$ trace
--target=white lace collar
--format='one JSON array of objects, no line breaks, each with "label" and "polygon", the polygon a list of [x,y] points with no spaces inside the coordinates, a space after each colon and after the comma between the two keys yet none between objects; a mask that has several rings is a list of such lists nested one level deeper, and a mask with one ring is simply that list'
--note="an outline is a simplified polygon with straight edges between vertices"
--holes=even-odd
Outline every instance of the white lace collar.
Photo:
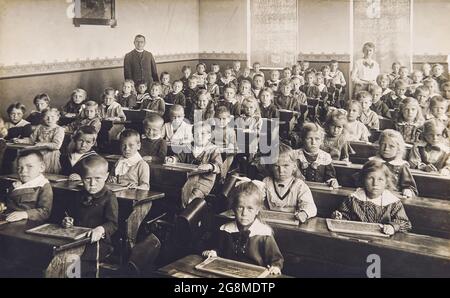
[{"label": "white lace collar", "polygon": [[[256,220],[253,222],[249,228],[250,233],[248,237],[259,236],[272,236],[273,234],[272,229],[267,225],[263,223],[258,219],[254,219]],[[221,226],[219,229],[228,233],[234,233],[239,232],[239,230],[237,226],[236,221],[232,221],[234,222],[227,223]]]},{"label": "white lace collar", "polygon": [[399,201],[399,198],[392,193],[392,192],[388,190],[384,190],[382,194],[378,197],[374,199],[369,199],[366,194],[364,190],[365,189],[359,188],[352,194],[351,193],[351,197],[361,201],[367,201],[372,203],[378,206],[386,206],[395,202]]},{"label": "white lace collar", "polygon": [[[331,164],[332,160],[330,154],[329,154],[324,151],[320,149],[319,149],[316,160],[310,164],[323,165],[327,165]],[[297,160],[298,158],[301,162],[301,163],[309,166],[310,163],[307,160],[304,153],[303,149],[298,149],[297,152]]]},{"label": "white lace collar", "polygon": [[41,187],[50,182],[44,177],[43,173],[35,178],[27,182],[22,184],[20,181],[14,183],[14,190],[24,189],[28,188]]}]

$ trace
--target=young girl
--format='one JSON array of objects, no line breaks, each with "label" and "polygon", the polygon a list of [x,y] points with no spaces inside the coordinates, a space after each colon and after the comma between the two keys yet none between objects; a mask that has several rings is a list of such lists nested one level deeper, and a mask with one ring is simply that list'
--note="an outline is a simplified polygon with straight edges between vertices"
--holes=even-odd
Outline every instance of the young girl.
[{"label": "young girl", "polygon": [[[386,74],[380,74],[379,76],[378,74],[376,81],[377,85],[381,87],[382,89],[381,97],[382,97],[393,92],[392,88],[391,90],[390,87],[390,80],[388,75]],[[371,84],[374,85],[376,84]]]},{"label": "young girl", "polygon": [[142,108],[145,109],[150,110],[160,115],[161,116],[163,116],[165,112],[165,104],[164,100],[161,96],[162,89],[161,84],[157,83],[153,83],[151,86],[150,90],[150,94],[151,98],[149,100],[145,101],[144,102]]},{"label": "young girl", "polygon": [[196,198],[203,198],[207,196],[213,188],[217,175],[221,173],[222,160],[219,148],[211,143],[212,137],[212,132],[211,125],[205,122],[196,122],[193,129],[194,145],[189,147],[190,150],[177,153],[173,156],[166,158],[166,162],[171,163],[179,162],[199,165],[198,170],[205,170],[206,172],[198,175],[194,175],[189,177],[182,189],[181,205],[184,209],[190,202]]},{"label": "young girl", "polygon": [[234,85],[236,88],[237,84],[237,80],[235,76],[234,77],[232,68],[228,67],[227,67],[224,72],[224,76],[219,80],[218,84],[221,89],[221,93],[223,92],[223,88],[226,86]]},{"label": "young girl", "polygon": [[169,114],[170,114],[170,122],[165,123],[162,130],[162,137],[168,142],[175,145],[186,145],[191,143],[193,139],[192,132],[192,126],[184,121],[185,117],[184,109],[181,105],[175,104],[171,107]]},{"label": "young girl", "polygon": [[98,104],[94,101],[86,101],[85,106],[80,113],[79,117],[74,121],[66,126],[65,127],[65,131],[69,133],[73,133],[83,126],[92,126],[95,130],[98,135],[101,128],[101,119],[98,112]]},{"label": "young girl", "polygon": [[197,84],[197,78],[195,77],[190,77],[188,81],[188,88],[183,91],[184,97],[185,95],[186,104],[185,111],[187,115],[191,114],[195,104],[197,98],[197,94],[200,89],[199,88]]},{"label": "young girl", "polygon": [[422,86],[423,74],[423,72],[419,70],[414,70],[412,73],[411,77],[412,81],[410,85],[406,94],[409,97],[413,97],[416,90],[419,86]]},{"label": "young girl", "polygon": [[35,96],[36,97],[32,100],[37,110],[31,111],[30,115],[26,118],[27,121],[31,123],[33,131],[38,125],[42,124],[43,116],[42,111],[43,111],[48,108],[49,108],[50,103],[50,99],[48,95],[46,93],[42,93]]},{"label": "young girl", "polygon": [[314,72],[312,71],[308,71],[305,75],[305,84],[299,89],[304,93],[305,93],[307,98],[310,99],[319,99],[321,98],[321,94],[319,89],[316,85],[315,82],[316,76]]},{"label": "young girl", "polygon": [[422,114],[422,110],[417,100],[411,97],[405,98],[400,105],[400,111],[399,116],[397,122],[395,126],[397,130],[401,133],[405,142],[413,144],[419,140],[421,129],[423,125],[424,121]]},{"label": "young girl", "polygon": [[192,74],[192,78],[193,77],[197,78],[197,86],[200,88],[205,88],[206,83],[207,73],[205,72],[206,68],[206,67],[205,63],[198,63],[196,66],[197,73]]},{"label": "young girl", "polygon": [[265,86],[271,88],[274,92],[278,92],[278,85],[280,81],[280,72],[277,70],[272,70],[270,73],[270,79],[266,81]]},{"label": "young girl", "polygon": [[320,148],[324,151],[330,154],[331,158],[334,160],[342,160],[348,162],[349,160],[349,155],[350,151],[352,151],[348,143],[346,134],[345,127],[347,123],[347,112],[342,109],[334,109],[328,115],[324,125],[326,134],[325,135],[323,143]]},{"label": "young girl", "polygon": [[428,172],[439,172],[444,175],[450,175],[450,148],[443,138],[447,137],[445,126],[439,121],[435,119],[431,119],[426,121],[423,127],[422,137],[425,141],[426,145],[421,145],[415,144],[409,156],[409,162],[412,168],[416,168]]},{"label": "young girl", "polygon": [[391,117],[390,111],[387,105],[381,100],[382,92],[382,87],[381,87],[377,85],[373,85],[370,87],[370,91],[372,96],[372,104],[369,108],[373,111],[380,117],[380,116],[386,118],[391,118]]},{"label": "young girl", "polygon": [[45,168],[45,172],[48,173],[58,174],[60,171],[60,151],[64,138],[64,129],[57,124],[61,113],[55,108],[50,108],[43,111],[43,123],[37,127],[29,137],[21,139],[13,139],[13,143],[26,144],[33,144],[44,148],[41,150],[44,160]]},{"label": "young girl", "polygon": [[358,120],[362,112],[361,104],[358,101],[352,100],[348,103],[347,114],[347,119],[348,121],[346,126],[346,130],[348,134],[348,141],[359,141],[368,142],[369,136],[370,134],[367,128],[363,123]]},{"label": "young girl", "polygon": [[212,102],[211,96],[208,91],[204,89],[200,89],[197,95],[196,101],[194,106],[188,118],[191,123],[195,123],[198,121],[211,121],[214,116],[214,106]]},{"label": "young girl", "polygon": [[136,109],[141,109],[144,102],[150,99],[150,96],[148,92],[147,91],[148,89],[147,82],[140,82],[136,85],[138,85],[137,92],[136,105]]},{"label": "young girl", "polygon": [[251,98],[248,98],[243,101],[242,106],[242,115],[236,119],[235,123],[237,128],[247,129],[259,133],[262,127],[262,120],[261,118],[258,104],[256,100]]},{"label": "young girl", "polygon": [[172,87],[170,81],[170,74],[167,72],[165,71],[161,73],[160,78],[161,85],[162,89],[161,96],[164,100],[168,94],[172,91]]},{"label": "young girl", "polygon": [[133,80],[125,80],[123,84],[122,85],[122,92],[118,94],[117,101],[122,107],[133,109],[136,107],[137,97],[136,95],[135,84]]},{"label": "young girl", "polygon": [[412,227],[401,201],[398,197],[391,192],[393,186],[392,179],[392,175],[386,165],[378,161],[368,161],[363,167],[360,173],[360,182],[361,188],[358,188],[354,193],[344,200],[338,210],[333,213],[332,217],[336,219],[366,222],[378,223],[382,224],[382,232],[388,235],[392,235],[398,232],[408,232]]},{"label": "young girl", "polygon": [[243,80],[239,86],[239,92],[236,96],[237,101],[238,101],[241,105],[244,100],[245,99],[249,98],[253,98],[251,82],[246,80]]},{"label": "young girl", "polygon": [[414,179],[409,169],[409,163],[403,159],[405,151],[405,144],[402,136],[399,132],[392,129],[386,129],[380,134],[379,141],[379,150],[378,155],[370,158],[370,160],[375,160],[384,162],[393,175],[394,183],[396,190],[402,193],[403,196],[408,197],[412,197],[417,194],[417,187]]},{"label": "young girl", "polygon": [[273,90],[270,88],[266,87],[260,92],[259,97],[259,106],[262,118],[266,118],[270,119],[275,118],[279,118],[279,113],[274,103],[274,99]]},{"label": "young girl", "polygon": [[307,181],[319,182],[326,183],[334,188],[338,188],[339,186],[336,176],[335,170],[332,164],[332,160],[331,155],[320,149],[323,142],[324,136],[324,132],[321,127],[314,123],[308,123],[304,124],[300,134],[301,140],[303,140],[303,148],[294,151],[295,158],[299,164],[300,169]]},{"label": "young girl", "polygon": [[251,71],[249,67],[245,67],[241,75],[237,78],[237,79],[239,85],[243,80],[248,80],[246,81],[252,82],[252,77],[251,79],[250,73]]},{"label": "young girl", "polygon": [[413,83],[413,82],[409,76],[409,69],[405,66],[401,66],[399,70],[399,76],[397,80],[401,80],[405,81],[408,87]]},{"label": "young girl", "polygon": [[279,153],[277,162],[271,166],[271,176],[264,178],[263,182],[265,185],[265,201],[267,209],[284,212],[295,213],[295,217],[302,223],[306,222],[310,218],[315,217],[317,213],[317,209],[313,199],[311,191],[304,181],[299,173],[293,153],[293,150],[288,146],[281,143],[279,147]]},{"label": "young girl", "polygon": [[84,103],[85,102],[87,97],[87,93],[84,89],[78,88],[73,91],[71,95],[70,100],[63,108],[62,110],[62,114],[66,117],[76,117],[80,112]]},{"label": "young girl", "polygon": [[438,84],[437,83],[434,79],[430,78],[423,80],[423,85],[429,88],[430,92],[430,98],[437,95],[440,95],[439,90]]},{"label": "young girl", "polygon": [[217,79],[217,74],[214,72],[209,72],[207,78],[206,90],[210,93],[214,103],[217,103],[218,99],[220,95],[220,92],[218,84],[216,83]]},{"label": "young girl", "polygon": [[22,103],[17,102],[10,105],[7,109],[7,113],[9,117],[10,121],[5,123],[5,128],[8,130],[6,139],[22,138],[30,136],[32,132],[32,128],[30,123],[22,118],[26,112],[26,108]]},{"label": "young girl", "polygon": [[263,79],[264,77],[265,76],[263,71],[261,71],[261,64],[258,62],[254,62],[253,65],[253,70],[251,74],[251,75],[253,79],[256,74],[262,75]]},{"label": "young girl", "polygon": [[[116,121],[125,121],[126,117],[120,104],[116,102],[116,92],[113,88],[107,87],[104,91],[102,95],[102,103],[99,109],[99,115],[103,120]],[[118,139],[118,136],[124,128],[124,124],[113,124],[112,128],[109,130],[108,135],[109,140],[114,140]]]},{"label": "young girl", "polygon": [[373,111],[371,110],[372,102],[372,95],[367,91],[361,91],[356,95],[356,99],[361,105],[362,110],[359,119],[366,126],[370,131],[370,129],[379,130],[379,118],[377,114]]},{"label": "young girl", "polygon": [[443,65],[439,64],[434,64],[432,68],[432,78],[436,81],[439,88],[440,90],[441,85],[446,82],[448,81],[448,79],[444,74],[444,69]]},{"label": "young girl", "polygon": [[203,251],[203,257],[214,257],[218,256],[239,261],[253,264],[269,268],[269,273],[273,275],[280,275],[284,260],[273,236],[273,230],[259,219],[259,213],[262,208],[263,197],[262,193],[254,182],[243,182],[235,187],[230,194],[230,198],[235,216],[235,221],[221,225],[218,237],[218,247],[214,250]]},{"label": "young girl", "polygon": [[95,145],[97,136],[97,132],[94,127],[90,126],[82,126],[76,131],[72,137],[73,144],[66,154],[61,155],[60,162],[61,166],[61,170],[60,174],[64,175],[69,176],[69,180],[76,181],[81,181],[80,170],[81,161],[85,158],[92,155],[98,154],[92,149]]},{"label": "young girl", "polygon": [[229,110],[231,115],[235,117],[239,117],[241,114],[241,103],[237,100],[236,95],[236,90],[234,86],[226,86],[224,89],[224,100],[220,101],[219,100],[218,106],[224,106]]},{"label": "young girl", "polygon": [[125,129],[120,136],[120,143],[122,155],[115,165],[113,170],[108,178],[108,182],[112,183],[116,183],[127,186],[128,188],[148,190],[150,181],[150,171],[148,163],[144,161],[142,157],[139,153],[141,146],[140,136],[137,131],[130,129]]},{"label": "young girl", "polygon": [[432,70],[430,63],[429,65],[429,63],[426,63],[422,64],[422,70],[424,77],[424,79],[427,79],[432,77],[431,69]]}]

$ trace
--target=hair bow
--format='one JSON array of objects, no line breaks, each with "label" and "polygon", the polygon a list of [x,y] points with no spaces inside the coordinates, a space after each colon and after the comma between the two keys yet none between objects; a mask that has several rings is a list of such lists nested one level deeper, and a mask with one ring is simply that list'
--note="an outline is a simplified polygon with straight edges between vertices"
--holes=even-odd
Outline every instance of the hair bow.
[{"label": "hair bow", "polygon": [[235,187],[243,183],[250,182],[257,186],[259,190],[264,194],[265,186],[264,182],[257,180],[252,180],[247,177],[238,177],[238,181],[236,181],[235,186]]}]

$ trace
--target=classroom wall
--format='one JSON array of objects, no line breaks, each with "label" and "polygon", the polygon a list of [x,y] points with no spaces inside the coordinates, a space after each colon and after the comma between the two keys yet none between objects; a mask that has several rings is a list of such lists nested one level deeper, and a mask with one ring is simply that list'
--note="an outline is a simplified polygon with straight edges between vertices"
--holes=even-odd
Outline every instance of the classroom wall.
[{"label": "classroom wall", "polygon": [[247,13],[247,0],[200,0],[199,7],[199,28],[200,52],[235,53],[245,53],[247,49],[246,17]]},{"label": "classroom wall", "polygon": [[197,53],[199,41],[198,27],[199,21],[199,0],[172,0],[168,1],[148,0],[116,0],[116,11],[117,25],[114,29],[108,26],[88,25],[74,26],[71,18],[67,17],[66,10],[70,7],[66,0],[0,0],[0,64],[8,65],[60,61],[102,57],[120,57],[134,48],[133,39],[136,34],[144,34],[147,38],[147,49],[157,55],[179,53]]},{"label": "classroom wall", "polygon": [[2,116],[9,103],[19,100],[32,109],[32,99],[38,92],[48,92],[57,108],[65,103],[72,90],[77,87],[85,88],[90,96],[97,99],[102,89],[107,86],[119,88],[123,78],[122,58],[126,53],[134,48],[133,39],[136,34],[144,34],[147,38],[146,49],[152,52],[156,58],[163,56],[162,63],[158,63],[158,71],[169,71],[173,77],[179,78],[181,66],[187,63],[193,67],[198,60],[199,44],[199,0],[116,0],[116,10],[117,26],[113,28],[106,26],[84,25],[75,27],[66,12],[71,4],[64,0],[0,0],[0,65],[0,108]]}]

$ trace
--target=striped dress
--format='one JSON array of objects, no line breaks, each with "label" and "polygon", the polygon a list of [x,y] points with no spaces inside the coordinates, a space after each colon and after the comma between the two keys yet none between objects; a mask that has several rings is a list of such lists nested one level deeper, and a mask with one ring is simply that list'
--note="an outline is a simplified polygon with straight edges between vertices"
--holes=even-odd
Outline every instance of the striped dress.
[{"label": "striped dress", "polygon": [[380,197],[373,199],[369,199],[366,195],[364,189],[358,188],[355,193],[354,193],[344,200],[338,209],[338,211],[342,214],[342,218],[346,220],[366,222],[386,224],[391,224],[396,232],[408,232],[412,227],[411,223],[407,215],[400,199],[396,197],[393,193],[388,190],[385,190]]}]

